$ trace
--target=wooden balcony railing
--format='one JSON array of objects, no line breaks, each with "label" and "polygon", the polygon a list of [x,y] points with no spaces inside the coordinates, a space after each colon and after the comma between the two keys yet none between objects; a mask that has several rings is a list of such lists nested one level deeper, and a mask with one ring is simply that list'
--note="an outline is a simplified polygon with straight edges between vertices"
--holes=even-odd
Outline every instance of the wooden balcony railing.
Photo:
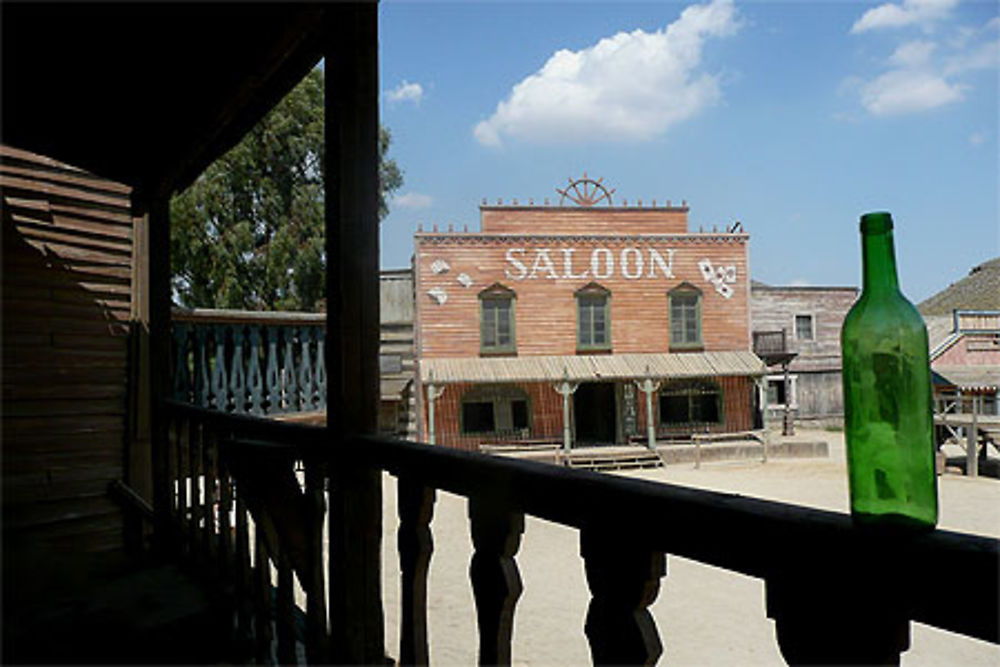
[{"label": "wooden balcony railing", "polygon": [[202,407],[239,414],[268,415],[323,410],[326,405],[326,375],[323,356],[326,318],[324,314],[237,311],[204,309],[188,310],[174,309],[172,316],[173,357],[172,362],[173,399]]},{"label": "wooden balcony railing", "polygon": [[[361,503],[348,489],[350,476],[386,471],[398,478],[398,549],[402,582],[399,664],[428,663],[426,581],[432,552],[435,493],[440,490],[468,498],[473,550],[469,582],[476,603],[480,663],[510,664],[512,622],[522,585],[516,561],[526,514],[577,529],[591,598],[583,629],[595,664],[651,664],[661,654],[661,641],[648,607],[656,597],[669,553],[765,580],[767,615],[776,621],[776,640],[788,663],[895,664],[908,642],[910,620],[1000,644],[997,600],[1000,540],[942,530],[916,535],[867,532],[855,528],[847,515],[743,497],[382,438],[341,436],[333,430],[221,413],[169,401],[170,455],[165,473],[171,481],[170,535],[179,552],[198,563],[231,590],[233,629],[245,651],[238,659],[287,662],[336,662],[344,660],[342,618],[332,607],[351,609],[359,587],[334,588],[329,582],[350,581],[359,558],[378,560],[378,551],[361,556],[354,538],[338,537],[337,524],[349,515],[378,532],[383,510],[377,503]],[[973,587],[934,583],[938,572],[959,572]],[[329,558],[322,538],[325,523],[331,536]],[[381,627],[368,629],[381,647]],[[296,604],[295,580],[302,588]]]},{"label": "wooden balcony railing", "polygon": [[753,331],[753,352],[759,356],[783,354],[789,352],[787,345],[786,334],[785,330],[778,331]]}]

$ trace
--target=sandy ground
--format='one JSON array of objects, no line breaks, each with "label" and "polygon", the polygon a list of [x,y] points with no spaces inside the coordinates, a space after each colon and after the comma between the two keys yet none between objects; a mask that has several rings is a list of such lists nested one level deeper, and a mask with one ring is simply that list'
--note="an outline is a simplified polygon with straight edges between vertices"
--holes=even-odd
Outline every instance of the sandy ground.
[{"label": "sandy ground", "polygon": [[[764,612],[764,582],[670,555],[658,598],[651,607],[665,649],[659,665],[784,665],[774,638],[774,626]],[[583,627],[588,600],[577,531],[528,516],[518,560],[524,587],[515,615],[513,661],[520,665],[576,665],[591,664]],[[805,440],[826,440],[830,445],[831,458],[707,464],[696,470],[689,465],[632,472],[631,476],[747,495],[838,511],[847,511],[848,504],[842,433],[806,430],[794,437]],[[432,527],[436,544],[428,584],[430,649],[432,665],[473,665],[477,659],[477,639],[474,604],[467,573],[472,551],[465,499],[439,492]],[[1000,482],[993,479],[969,479],[952,474],[940,478],[940,527],[1000,537]],[[1000,666],[1000,647],[913,623],[910,650],[902,655],[903,666],[981,665]],[[386,648],[391,655],[398,655],[399,571],[395,547],[396,511],[394,478],[384,476],[384,524],[383,591],[386,613]],[[941,577],[927,579],[948,585]]]}]

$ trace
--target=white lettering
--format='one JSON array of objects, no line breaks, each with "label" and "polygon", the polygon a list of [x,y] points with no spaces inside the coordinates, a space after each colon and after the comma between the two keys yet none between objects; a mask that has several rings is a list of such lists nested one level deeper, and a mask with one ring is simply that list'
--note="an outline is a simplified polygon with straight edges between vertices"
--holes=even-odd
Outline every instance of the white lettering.
[{"label": "white lettering", "polygon": [[[605,279],[610,278],[614,270],[614,257],[610,250],[603,248],[595,248],[591,254],[591,271],[594,277],[598,279]],[[604,256],[604,266],[605,270],[603,273],[599,270],[601,261],[598,256]]]},{"label": "white lettering", "polygon": [[549,255],[549,250],[544,248],[537,251],[534,263],[531,272],[528,277],[530,280],[536,278],[538,271],[543,270],[548,273],[545,277],[554,279],[559,277],[555,270],[555,268]]},{"label": "white lettering", "polygon": [[504,273],[507,278],[514,280],[523,280],[527,274],[527,266],[513,255],[517,254],[523,257],[525,253],[524,248],[509,248],[506,253],[505,257],[508,263],[512,265],[517,272],[515,273],[511,272],[510,268],[505,268]]},{"label": "white lettering", "polygon": [[562,249],[564,264],[564,274],[562,277],[566,279],[585,279],[590,273],[586,270],[581,274],[577,275],[572,272],[572,256],[576,249],[568,248]]},{"label": "white lettering", "polygon": [[[641,278],[643,273],[643,259],[640,249],[628,247],[623,249],[620,254],[621,268],[621,272],[624,278],[632,280]],[[633,259],[631,261],[633,265],[630,271],[630,255]]]},{"label": "white lettering", "polygon": [[662,273],[665,278],[674,278],[674,274],[672,270],[672,265],[674,249],[666,249],[667,257],[666,261],[663,257],[656,249],[650,248],[649,253],[650,260],[649,265],[649,271],[648,278],[656,278],[656,268],[659,267]]}]

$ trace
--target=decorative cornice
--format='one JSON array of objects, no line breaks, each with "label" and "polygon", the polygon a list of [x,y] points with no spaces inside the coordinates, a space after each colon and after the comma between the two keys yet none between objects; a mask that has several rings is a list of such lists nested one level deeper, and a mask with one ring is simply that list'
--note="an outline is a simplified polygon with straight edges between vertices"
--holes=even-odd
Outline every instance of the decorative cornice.
[{"label": "decorative cornice", "polygon": [[695,233],[673,234],[497,234],[455,233],[418,233],[414,237],[417,242],[432,245],[480,245],[484,243],[509,244],[513,242],[549,243],[567,243],[593,241],[634,244],[649,243],[685,243],[694,244],[717,243],[744,243],[750,238],[748,233]]}]

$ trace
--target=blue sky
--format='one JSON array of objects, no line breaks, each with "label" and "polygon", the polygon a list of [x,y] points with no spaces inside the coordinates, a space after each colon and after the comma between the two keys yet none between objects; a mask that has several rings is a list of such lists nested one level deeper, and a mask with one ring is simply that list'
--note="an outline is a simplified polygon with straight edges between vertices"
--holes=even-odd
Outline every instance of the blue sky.
[{"label": "blue sky", "polygon": [[972,266],[1000,254],[1000,171],[998,167],[998,78],[1000,6],[994,1],[904,0],[897,2],[750,2],[707,0],[703,3],[409,2],[385,0],[380,4],[382,121],[394,134],[390,152],[406,176],[382,226],[382,264],[386,269],[409,265],[416,226],[478,230],[480,201],[559,201],[555,189],[585,172],[616,188],[615,201],[688,201],[692,228],[725,226],[739,219],[751,236],[751,274],[769,284],[857,285],[861,277],[857,218],[866,211],[889,210],[896,220],[896,246],[902,289],[916,303],[964,276]]}]

